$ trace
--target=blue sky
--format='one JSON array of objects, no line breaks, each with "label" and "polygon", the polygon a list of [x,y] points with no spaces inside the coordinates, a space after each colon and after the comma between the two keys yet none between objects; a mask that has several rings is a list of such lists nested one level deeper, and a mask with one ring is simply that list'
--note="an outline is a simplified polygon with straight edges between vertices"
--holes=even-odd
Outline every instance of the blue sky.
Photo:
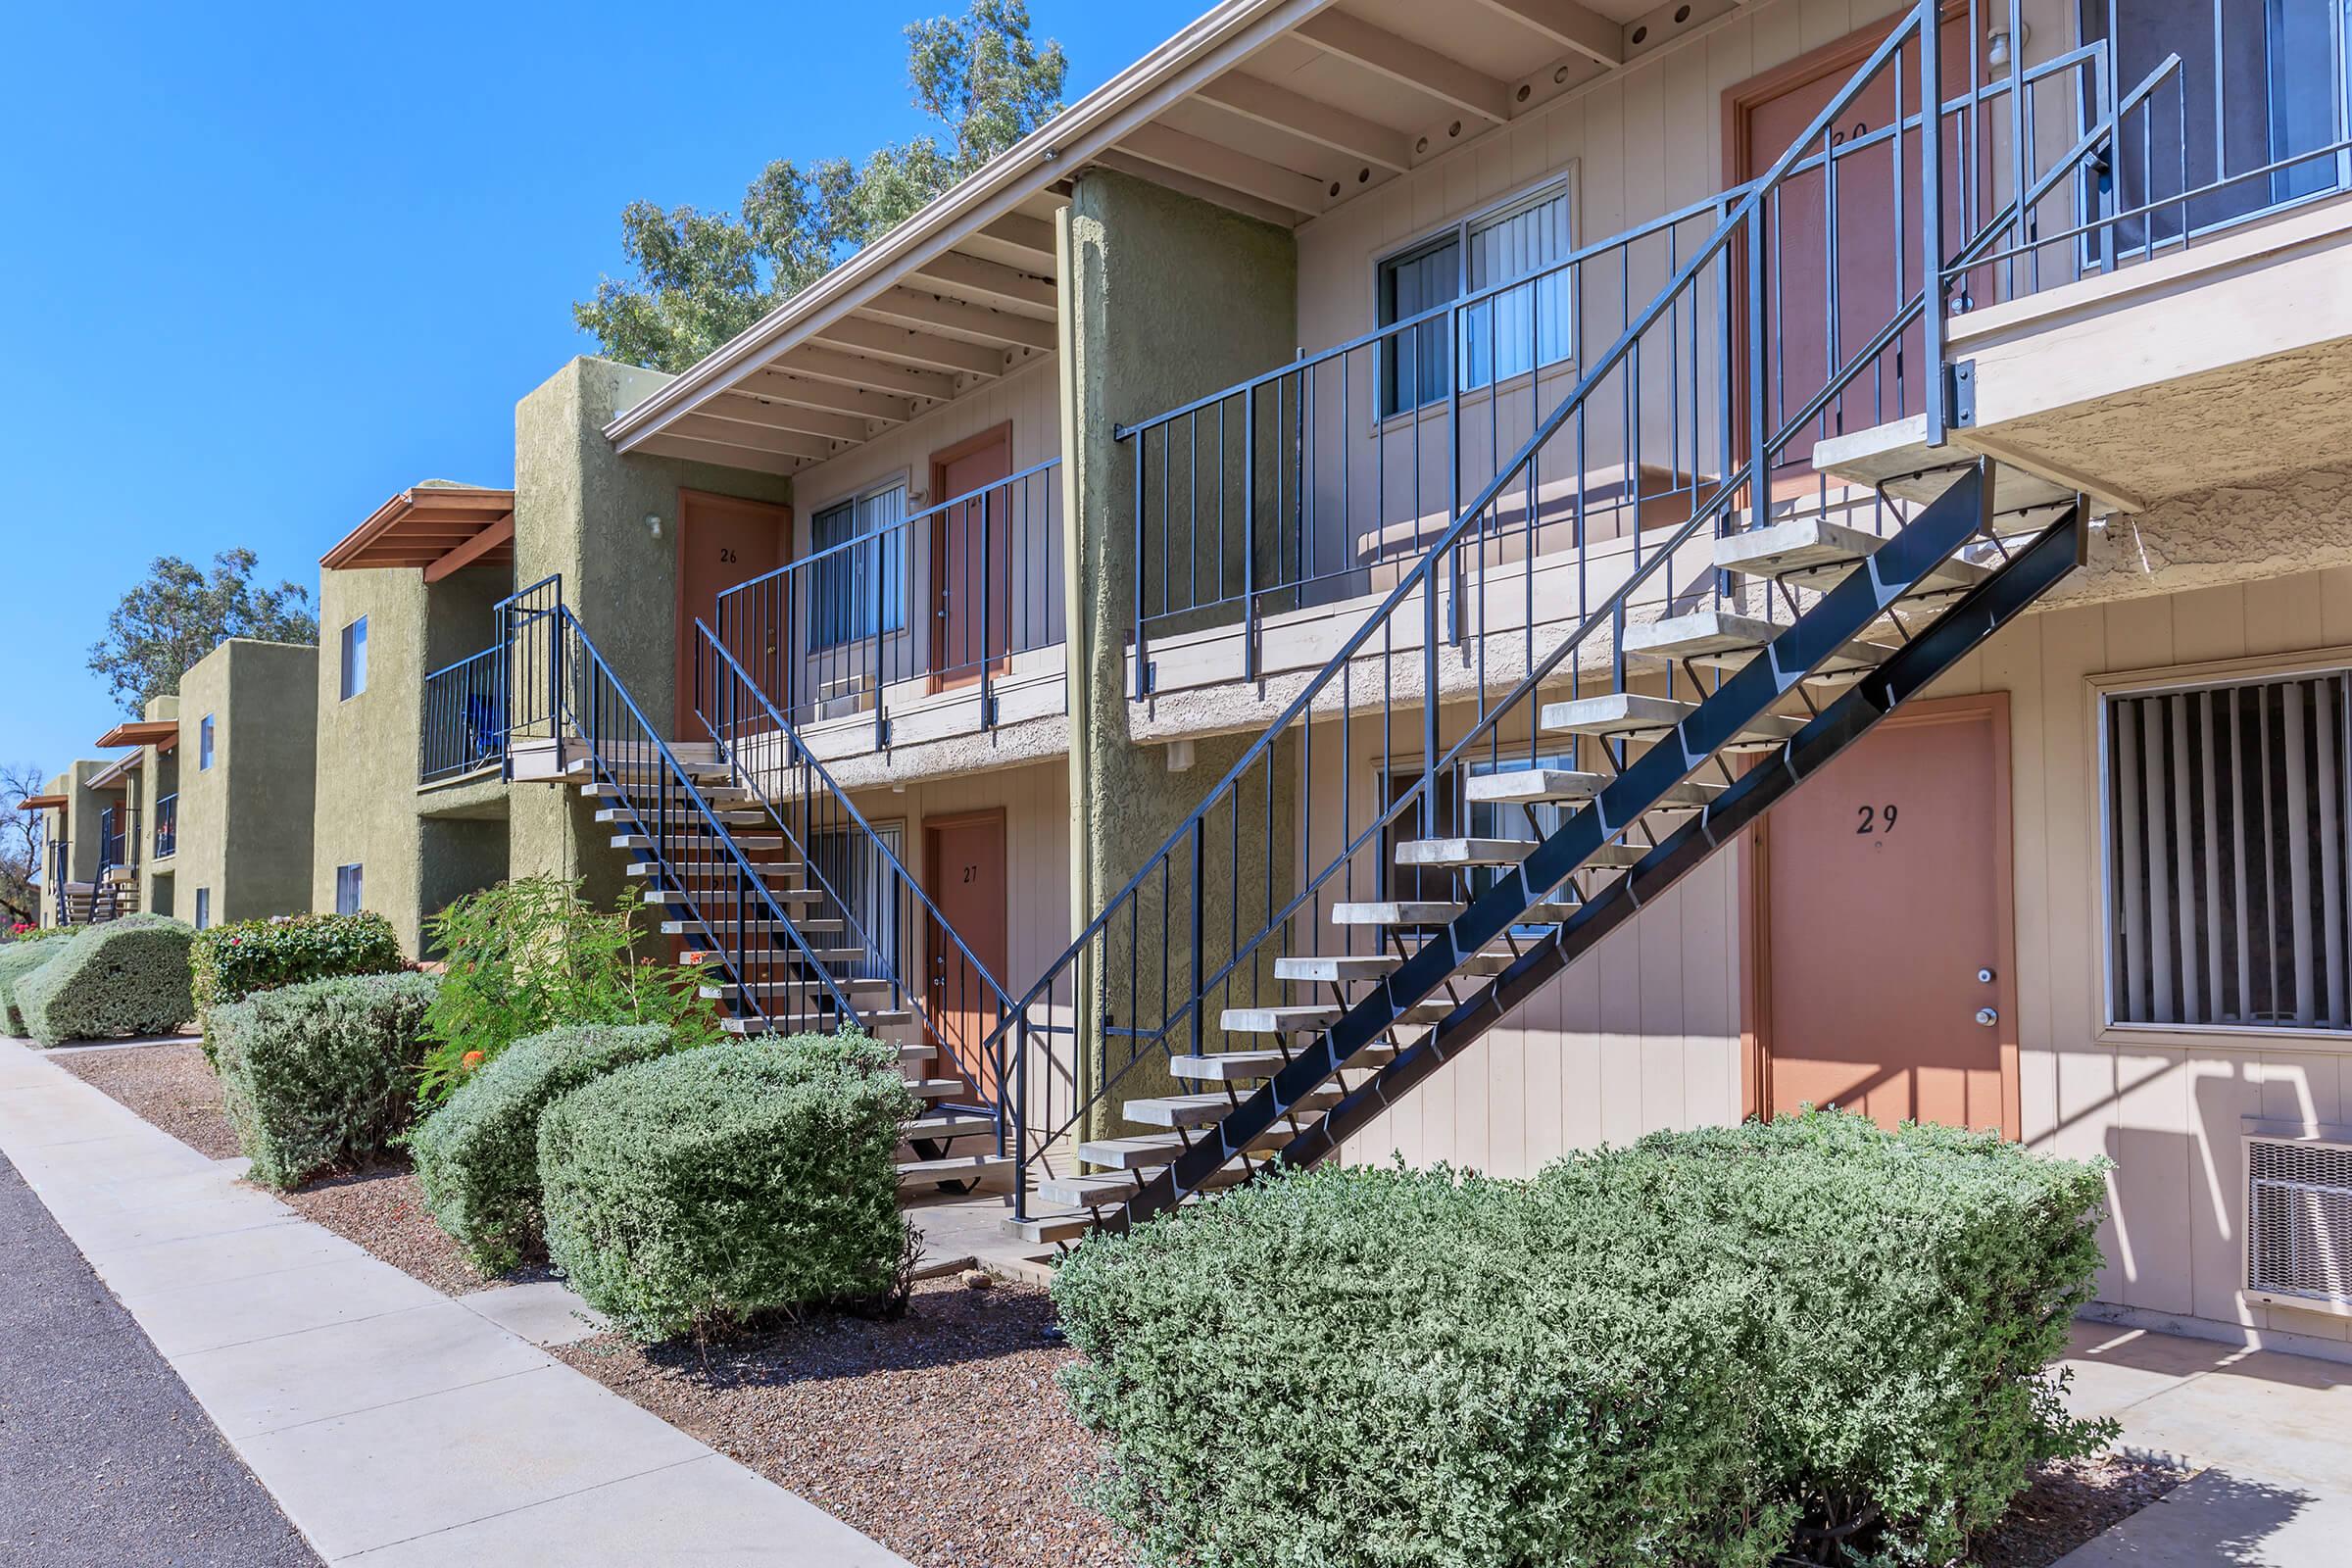
[{"label": "blue sky", "polygon": [[[13,307],[0,346],[0,618],[12,656],[0,691],[0,760],[61,768],[112,721],[116,710],[84,660],[114,603],[160,553],[200,561],[239,543],[260,553],[262,577],[316,584],[318,556],[392,492],[425,476],[510,483],[514,402],[571,356],[594,348],[570,326],[568,304],[622,269],[616,215],[631,198],[727,208],[770,157],[855,156],[922,128],[905,84],[903,24],[962,0],[744,6],[424,4],[388,8],[237,5],[138,5],[16,7],[0,85],[0,293]],[[1029,0],[1038,36],[1060,38],[1073,62],[1068,97],[1096,86],[1184,24],[1207,0]]]}]

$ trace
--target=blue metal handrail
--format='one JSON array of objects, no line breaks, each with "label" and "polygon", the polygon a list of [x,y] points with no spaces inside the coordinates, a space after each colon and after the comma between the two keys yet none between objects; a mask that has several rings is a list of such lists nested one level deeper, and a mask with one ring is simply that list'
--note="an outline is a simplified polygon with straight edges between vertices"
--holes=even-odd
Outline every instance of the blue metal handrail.
[{"label": "blue metal handrail", "polygon": [[719,594],[710,625],[718,642],[783,714],[804,725],[823,717],[836,703],[851,712],[870,708],[877,748],[891,741],[884,690],[896,683],[927,678],[933,691],[969,684],[976,694],[977,728],[998,723],[997,685],[1013,657],[1057,645],[1064,639],[1058,456],[884,525],[804,556]]},{"label": "blue metal handrail", "polygon": [[428,673],[422,680],[418,783],[428,784],[504,764],[506,755],[508,657],[505,647],[496,645]]}]

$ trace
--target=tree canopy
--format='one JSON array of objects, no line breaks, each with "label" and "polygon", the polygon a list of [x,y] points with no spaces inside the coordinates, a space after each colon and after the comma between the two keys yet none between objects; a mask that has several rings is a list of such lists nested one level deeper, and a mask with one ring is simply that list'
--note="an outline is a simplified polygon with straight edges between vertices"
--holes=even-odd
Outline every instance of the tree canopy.
[{"label": "tree canopy", "polygon": [[110,615],[105,636],[89,650],[88,668],[108,679],[111,692],[126,714],[140,717],[150,697],[176,692],[180,674],[226,639],[236,637],[315,644],[318,631],[307,589],[289,580],[270,588],[257,588],[251,579],[259,558],[250,549],[238,548],[217,554],[209,576],[194,564],[172,555],[154,560],[148,578],[125,594]]},{"label": "tree canopy", "polygon": [[1059,112],[1067,62],[1059,42],[1033,43],[1024,0],[972,0],[965,15],[915,22],[905,27],[912,101],[944,128],[875,150],[859,166],[834,156],[803,166],[787,158],[771,162],[748,187],[739,214],[634,201],[622,213],[623,252],[636,275],[600,281],[593,299],[573,303],[574,323],[596,336],[606,357],[675,373],[685,369]]}]

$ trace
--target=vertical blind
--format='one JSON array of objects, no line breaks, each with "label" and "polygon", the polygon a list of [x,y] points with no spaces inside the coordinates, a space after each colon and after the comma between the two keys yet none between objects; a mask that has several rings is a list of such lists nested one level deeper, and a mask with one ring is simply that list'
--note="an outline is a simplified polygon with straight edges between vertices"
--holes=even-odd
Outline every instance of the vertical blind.
[{"label": "vertical blind", "polygon": [[814,563],[808,576],[810,646],[826,647],[905,628],[906,610],[906,486],[901,485],[816,513],[811,519],[811,554],[834,550]]},{"label": "vertical blind", "polygon": [[2352,1029],[2352,953],[2347,952],[2347,891],[2352,885],[2346,827],[2352,812],[2352,677],[2338,672],[2195,690],[2110,698],[2107,712],[2111,1007],[2115,1021],[2259,1028]]},{"label": "vertical blind", "polygon": [[864,948],[864,956],[854,967],[858,978],[884,978],[896,970],[902,954],[899,905],[885,859],[874,848],[876,839],[903,862],[901,825],[875,825],[872,840],[852,829],[825,830],[812,836],[810,858],[826,893],[824,914],[830,918],[848,918],[847,939]]},{"label": "vertical blind", "polygon": [[[1561,185],[1506,211],[1470,221],[1450,234],[1380,264],[1377,304],[1381,324],[1392,324],[1459,297],[1529,276],[1532,280],[1459,312],[1458,352],[1465,391],[1527,372],[1532,363],[1550,365],[1568,357],[1572,340],[1570,276],[1559,270],[1539,278],[1532,275],[1559,266],[1572,252],[1569,190]],[[1383,347],[1383,414],[1395,414],[1441,399],[1448,393],[1447,323],[1440,318],[1398,334]]]}]

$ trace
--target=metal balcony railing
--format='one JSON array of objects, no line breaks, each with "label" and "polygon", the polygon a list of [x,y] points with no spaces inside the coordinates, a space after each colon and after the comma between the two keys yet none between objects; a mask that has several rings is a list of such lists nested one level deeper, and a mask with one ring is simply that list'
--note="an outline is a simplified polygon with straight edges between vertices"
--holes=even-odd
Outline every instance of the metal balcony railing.
[{"label": "metal balcony railing", "polygon": [[1058,457],[904,517],[880,520],[864,531],[730,589],[719,597],[712,627],[719,645],[789,723],[804,729],[831,718],[870,714],[877,746],[890,743],[890,706],[968,690],[976,699],[978,729],[999,723],[1000,689],[1026,656],[1064,642],[1062,508]]},{"label": "metal balcony railing", "polygon": [[429,673],[423,680],[418,783],[428,784],[468,774],[478,769],[504,765],[507,736],[507,649],[497,645]]},{"label": "metal balcony railing", "polygon": [[[1923,198],[1918,87],[1885,82],[1778,178],[1727,268],[1672,306],[1668,345],[1646,351],[1638,395],[1586,403],[1529,466],[1510,466],[1532,430],[1749,193],[1752,181],[1484,282],[1470,245],[1457,245],[1447,300],[1121,429],[1132,495],[1138,698],[1151,689],[1152,638],[1243,621],[1247,674],[1258,674],[1262,621],[1301,606],[1379,594],[1425,553],[1489,480],[1510,473],[1484,528],[1491,562],[1631,548],[1639,565],[1642,534],[1669,528],[1746,459],[1755,432],[1801,424],[1773,460],[1776,498],[1805,486],[1815,441],[1941,409],[1941,319],[2160,255],[2284,207],[2352,189],[2345,13],[2329,0],[2192,0],[2153,21],[2122,17],[2115,0],[2091,0],[2074,43],[2011,4],[1972,3],[1945,11],[1939,32],[1941,186],[1933,204]],[[1935,307],[1875,350],[1858,374],[1828,384],[1920,279],[1922,228],[1988,241],[1945,262]],[[1752,379],[1725,354],[1755,317],[1773,347]]]},{"label": "metal balcony railing", "polygon": [[161,796],[156,803],[156,838],[154,854],[158,859],[175,855],[176,841],[176,792]]}]

